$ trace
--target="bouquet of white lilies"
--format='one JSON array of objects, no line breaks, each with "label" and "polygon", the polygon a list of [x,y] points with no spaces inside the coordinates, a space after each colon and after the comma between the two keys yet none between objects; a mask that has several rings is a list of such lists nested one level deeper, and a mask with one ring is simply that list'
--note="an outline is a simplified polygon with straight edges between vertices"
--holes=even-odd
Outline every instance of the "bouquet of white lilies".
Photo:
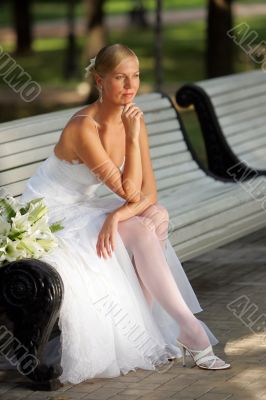
[{"label": "bouquet of white lilies", "polygon": [[48,209],[44,203],[42,198],[36,198],[25,204],[21,204],[14,198],[1,189],[0,192],[0,267],[4,265],[8,262],[14,261],[26,258],[33,258],[38,259],[44,254],[50,251],[58,245],[58,241],[56,237],[53,233],[63,229],[59,221],[51,225],[48,224],[48,218],[46,214]]}]

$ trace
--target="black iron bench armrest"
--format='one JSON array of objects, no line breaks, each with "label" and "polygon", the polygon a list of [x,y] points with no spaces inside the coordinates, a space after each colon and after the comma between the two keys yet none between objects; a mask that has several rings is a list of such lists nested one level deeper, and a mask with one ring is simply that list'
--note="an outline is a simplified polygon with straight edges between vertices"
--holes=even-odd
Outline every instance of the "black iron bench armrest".
[{"label": "black iron bench armrest", "polygon": [[194,106],[200,125],[206,149],[209,170],[218,178],[234,181],[250,179],[258,174],[257,172],[238,159],[233,152],[225,139],[215,113],[215,111],[208,96],[202,88],[194,84],[186,84],[179,89],[176,94],[176,100],[178,105],[185,108],[190,106]]},{"label": "black iron bench armrest", "polygon": [[61,278],[55,269],[48,264],[36,259],[25,259],[10,263],[0,269],[0,306],[13,325],[12,334],[4,324],[0,328],[1,332],[0,336],[1,350],[1,355],[5,357],[12,365],[16,365],[18,371],[35,382],[38,389],[51,390],[57,389],[60,385],[58,378],[62,373],[61,365],[47,366],[42,361],[43,351],[58,318],[63,295],[63,283]]}]

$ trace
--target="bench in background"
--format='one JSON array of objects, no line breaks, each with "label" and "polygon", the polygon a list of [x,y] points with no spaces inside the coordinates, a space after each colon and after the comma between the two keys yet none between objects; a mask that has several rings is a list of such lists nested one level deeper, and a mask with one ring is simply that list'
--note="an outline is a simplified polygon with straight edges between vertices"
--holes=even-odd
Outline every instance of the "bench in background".
[{"label": "bench in background", "polygon": [[186,84],[179,89],[176,95],[176,102],[183,108],[193,105],[200,123],[207,153],[209,170],[219,177],[236,180],[250,179],[255,176],[266,175],[266,73],[259,70],[201,81],[191,84]]},{"label": "bench in background", "polygon": [[[213,174],[202,170],[189,150],[184,130],[177,112],[169,98],[159,93],[154,93],[137,97],[136,102],[144,112],[148,131],[152,162],[157,184],[159,202],[167,208],[170,217],[169,232],[169,239],[179,258],[183,262],[266,226],[265,212],[261,204],[261,194],[253,195],[247,183],[237,184],[216,179]],[[58,317],[63,290],[63,285],[56,271],[48,267],[29,264],[29,260],[0,269],[0,305],[2,312],[6,312],[14,325],[14,331],[25,346],[30,346],[30,351],[41,359],[43,349],[53,328],[54,322]],[[40,163],[50,155],[67,121],[80,107],[22,119],[0,124],[0,182],[13,196],[19,196],[23,191],[26,181],[34,172]],[[29,377],[43,388],[55,388],[61,367],[55,365],[48,368],[41,364]],[[100,197],[118,196],[103,184],[97,189]],[[24,323],[27,327],[32,326],[32,333],[28,328],[26,334],[21,330]],[[40,313],[36,317],[36,310],[40,311],[39,300],[43,299]],[[265,178],[259,177],[256,182],[265,183]]]}]

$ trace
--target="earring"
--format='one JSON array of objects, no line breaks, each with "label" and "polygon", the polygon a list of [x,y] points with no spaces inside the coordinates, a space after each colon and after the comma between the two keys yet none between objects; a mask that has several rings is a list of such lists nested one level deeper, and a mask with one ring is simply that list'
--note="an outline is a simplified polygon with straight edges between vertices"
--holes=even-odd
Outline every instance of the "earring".
[{"label": "earring", "polygon": [[101,85],[98,89],[99,93],[99,102],[102,103],[103,101],[103,96],[102,89]]}]

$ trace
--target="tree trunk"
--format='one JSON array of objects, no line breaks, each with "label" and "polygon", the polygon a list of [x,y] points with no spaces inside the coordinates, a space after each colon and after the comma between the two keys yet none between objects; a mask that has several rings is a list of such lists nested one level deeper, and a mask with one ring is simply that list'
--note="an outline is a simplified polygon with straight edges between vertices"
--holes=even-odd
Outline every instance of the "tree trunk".
[{"label": "tree trunk", "polygon": [[155,34],[155,87],[157,91],[160,91],[161,89],[162,84],[163,80],[162,63],[162,21],[161,17],[162,11],[162,0],[156,0],[156,13]]},{"label": "tree trunk", "polygon": [[87,19],[87,35],[85,47],[82,61],[87,65],[89,62],[90,58],[94,57],[97,53],[106,43],[106,31],[104,25],[104,15],[103,6],[105,0],[85,0],[84,3],[85,10],[85,14]]},{"label": "tree trunk", "polygon": [[206,67],[207,77],[209,78],[232,74],[233,72],[233,42],[227,34],[228,30],[232,29],[233,22],[232,11],[232,4],[233,0],[209,0],[208,3],[207,30],[207,42]]},{"label": "tree trunk", "polygon": [[67,39],[66,58],[63,64],[63,71],[65,79],[69,79],[73,77],[80,77],[80,73],[79,69],[77,65],[77,47],[75,33],[75,12],[76,0],[67,0],[66,4],[67,6],[67,18],[68,32]]},{"label": "tree trunk", "polygon": [[[84,50],[82,56],[82,64],[85,68],[89,63],[91,58],[95,56],[101,48],[105,46],[106,42],[106,30],[104,24],[104,15],[103,6],[105,0],[84,0],[85,13],[87,20],[87,35]],[[89,79],[89,83],[91,87],[89,96],[85,103],[90,103],[94,101],[98,98],[98,92],[91,77]]]},{"label": "tree trunk", "polygon": [[32,23],[31,4],[31,0],[13,0],[13,16],[14,26],[16,33],[16,51],[15,49],[16,54],[24,54],[31,53],[32,49]]}]

